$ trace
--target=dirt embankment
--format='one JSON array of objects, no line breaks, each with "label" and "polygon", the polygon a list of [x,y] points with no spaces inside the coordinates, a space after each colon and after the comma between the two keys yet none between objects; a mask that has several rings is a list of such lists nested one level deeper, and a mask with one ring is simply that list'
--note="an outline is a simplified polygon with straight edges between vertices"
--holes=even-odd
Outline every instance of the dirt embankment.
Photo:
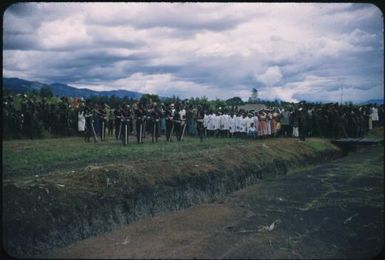
[{"label": "dirt embankment", "polygon": [[61,247],[78,240],[112,230],[117,227],[149,215],[186,208],[198,203],[207,202],[257,182],[262,178],[286,173],[288,169],[335,158],[341,156],[341,151],[325,140],[314,139],[303,142],[292,139],[277,139],[264,142],[251,142],[242,146],[230,147],[225,149],[211,150],[203,157],[199,159],[172,161],[154,161],[149,164],[144,160],[130,161],[125,163],[94,166],[90,165],[75,172],[60,173],[44,177],[28,177],[16,180],[3,180],[3,235],[5,248],[9,254],[20,257],[33,256],[55,247]]},{"label": "dirt embankment", "polygon": [[86,239],[58,249],[42,254],[40,258],[53,258],[94,259],[99,258],[128,259],[294,259],[370,259],[376,256],[381,259],[379,253],[384,245],[384,146],[364,146],[342,158],[293,171],[268,179],[227,195],[223,198],[212,203],[205,203],[181,210],[144,218],[110,232]]}]

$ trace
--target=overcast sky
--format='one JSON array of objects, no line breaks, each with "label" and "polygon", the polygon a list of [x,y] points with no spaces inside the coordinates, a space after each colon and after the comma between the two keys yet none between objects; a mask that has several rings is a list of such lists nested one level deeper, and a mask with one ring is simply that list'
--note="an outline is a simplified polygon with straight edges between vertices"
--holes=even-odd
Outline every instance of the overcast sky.
[{"label": "overcast sky", "polygon": [[3,20],[3,76],[20,78],[47,83],[59,82],[78,87],[85,87],[96,90],[124,89],[167,96],[175,95],[184,98],[205,96],[211,99],[218,98],[227,99],[237,95],[247,101],[253,87],[258,89],[260,98],[272,100],[276,98],[294,102],[302,100],[330,102],[340,102],[342,88],[344,101],[360,101],[384,97],[384,43],[382,13],[375,5],[366,4],[245,3],[26,3],[17,3],[6,9]]}]

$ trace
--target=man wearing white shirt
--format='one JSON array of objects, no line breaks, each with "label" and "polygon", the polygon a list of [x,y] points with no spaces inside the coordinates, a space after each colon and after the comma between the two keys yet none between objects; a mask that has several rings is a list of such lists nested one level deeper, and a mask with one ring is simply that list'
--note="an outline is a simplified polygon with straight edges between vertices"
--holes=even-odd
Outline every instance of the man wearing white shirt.
[{"label": "man wearing white shirt", "polygon": [[252,118],[252,113],[249,113],[247,117],[246,118],[246,132],[248,132],[248,131],[251,126],[251,124],[254,124],[254,122]]},{"label": "man wearing white shirt", "polygon": [[204,130],[204,136],[207,136],[207,132],[209,119],[209,115],[207,111],[205,111],[204,114],[203,122]]},{"label": "man wearing white shirt", "polygon": [[235,132],[237,136],[240,136],[241,130],[242,118],[240,114],[238,114],[235,118],[236,131]]},{"label": "man wearing white shirt", "polygon": [[213,120],[214,128],[214,135],[217,136],[218,136],[218,134],[220,130],[220,122],[221,112],[218,112],[216,116],[216,114],[214,114],[214,122]]},{"label": "man wearing white shirt", "polygon": [[247,133],[247,129],[248,117],[246,117],[246,113],[243,113],[241,120],[241,136],[245,137]]},{"label": "man wearing white shirt", "polygon": [[231,113],[231,116],[229,118],[229,129],[230,137],[231,137],[235,134],[236,130],[236,118],[234,114],[235,113]]},{"label": "man wearing white shirt", "polygon": [[227,136],[228,138],[229,134],[230,118],[230,117],[227,113],[226,115],[225,113],[223,123],[224,136]]},{"label": "man wearing white shirt", "polygon": [[215,120],[215,116],[213,112],[211,112],[208,116],[207,130],[208,136],[211,136],[213,133],[215,125],[214,120]]},{"label": "man wearing white shirt", "polygon": [[181,111],[180,109],[179,114],[181,122],[181,128],[180,139],[183,140],[185,132],[186,124],[186,112],[185,107],[183,104],[181,107]]},{"label": "man wearing white shirt", "polygon": [[376,107],[372,107],[370,111],[370,115],[372,122],[372,126],[375,127],[376,127],[379,120],[378,109]]},{"label": "man wearing white shirt", "polygon": [[220,137],[224,136],[224,126],[225,116],[224,114],[220,114],[219,117],[219,136],[222,136]]}]

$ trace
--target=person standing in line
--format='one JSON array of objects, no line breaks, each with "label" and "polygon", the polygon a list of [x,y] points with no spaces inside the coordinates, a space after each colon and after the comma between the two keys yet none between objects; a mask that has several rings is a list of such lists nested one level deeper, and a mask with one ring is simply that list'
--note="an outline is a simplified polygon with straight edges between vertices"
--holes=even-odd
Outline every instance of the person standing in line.
[{"label": "person standing in line", "polygon": [[229,136],[230,138],[233,137],[236,131],[236,121],[234,112],[231,112],[231,114],[229,118]]},{"label": "person standing in line", "polygon": [[271,114],[272,119],[271,120],[271,129],[273,137],[277,137],[280,129],[279,114],[278,108],[274,108]]},{"label": "person standing in line", "polygon": [[184,136],[186,132],[186,125],[187,127],[186,120],[186,112],[185,105],[182,104],[180,107],[179,115],[181,123],[180,124],[180,134],[179,141],[183,141]]},{"label": "person standing in line", "polygon": [[85,126],[86,122],[85,115],[85,111],[83,107],[80,107],[78,114],[78,130],[81,135],[84,135],[85,133]]},{"label": "person standing in line", "polygon": [[203,141],[204,131],[204,119],[205,115],[203,110],[201,106],[199,104],[198,107],[196,117],[197,132],[201,142]]},{"label": "person standing in line", "polygon": [[378,112],[378,110],[376,106],[372,106],[370,111],[370,115],[372,122],[372,128],[378,126],[379,117]]},{"label": "person standing in line", "polygon": [[123,145],[127,145],[129,142],[129,137],[131,130],[131,110],[129,105],[125,105],[121,112],[121,126],[120,135]]},{"label": "person standing in line", "polygon": [[197,127],[196,123],[197,117],[197,108],[193,108],[192,104],[191,106],[190,104],[187,110],[186,108],[187,127],[186,125],[187,129],[186,130],[188,134],[192,136],[196,136],[197,134]]},{"label": "person standing in line", "polygon": [[[175,108],[175,111],[173,119],[174,131],[175,134],[177,138],[177,141],[181,141],[182,129],[182,122],[180,112],[180,107],[178,104]],[[172,136],[169,137],[172,139]]]},{"label": "person standing in line", "polygon": [[270,109],[268,110],[267,111],[266,121],[267,131],[267,136],[271,136],[272,134],[272,114]]},{"label": "person standing in line", "polygon": [[291,114],[292,130],[293,130],[292,135],[294,137],[299,137],[299,126],[298,128],[299,122],[299,111],[295,109],[294,110]]},{"label": "person standing in line", "polygon": [[100,134],[101,141],[105,141],[105,134],[107,126],[107,118],[106,107],[105,105],[103,106],[99,106],[99,108],[96,112],[97,116],[99,120],[99,130],[98,130]]},{"label": "person standing in line", "polygon": [[258,135],[262,137],[263,138],[265,138],[267,134],[266,117],[266,115],[262,109],[260,112],[259,110],[258,116],[259,122]]},{"label": "person standing in line", "polygon": [[226,113],[222,116],[224,117],[223,124],[223,129],[224,133],[223,133],[225,137],[229,137],[230,120],[230,117],[228,113]]},{"label": "person standing in line", "polygon": [[384,126],[384,104],[382,104],[378,109],[379,122],[379,126],[382,127]]},{"label": "person standing in line", "polygon": [[153,144],[155,142],[158,142],[158,138],[160,137],[160,123],[161,111],[158,106],[157,103],[153,103],[153,106],[151,110],[150,111],[150,125],[152,140]]},{"label": "person standing in line", "polygon": [[254,111],[252,117],[252,121],[256,130],[256,139],[259,135],[259,130],[258,132],[259,127],[259,123],[258,114],[256,111]]},{"label": "person standing in line", "polygon": [[119,140],[121,133],[121,118],[122,112],[121,108],[118,108],[114,110],[114,120],[115,132],[115,136],[116,140]]},{"label": "person standing in line", "polygon": [[138,144],[142,144],[144,143],[143,138],[144,124],[144,120],[145,112],[142,104],[140,102],[139,104],[134,111],[136,122],[136,132],[137,142]]},{"label": "person standing in line", "polygon": [[298,129],[299,137],[301,141],[305,141],[307,134],[307,110],[303,107],[305,106],[301,106],[298,110]]},{"label": "person standing in line", "polygon": [[166,125],[166,139],[168,142],[172,141],[171,138],[172,132],[174,131],[173,126],[173,116],[174,118],[173,107],[174,106],[172,103],[171,105],[166,107],[165,115]]},{"label": "person standing in line", "polygon": [[207,136],[207,131],[209,120],[209,115],[207,110],[204,110],[203,127],[204,125],[204,136]]},{"label": "person standing in line", "polygon": [[114,114],[112,110],[109,110],[108,113],[107,119],[108,135],[109,137],[113,136],[113,132],[114,120]]},{"label": "person standing in line", "polygon": [[207,117],[207,137],[212,136],[212,132],[214,127],[213,120],[213,112],[211,111],[209,111]]},{"label": "person standing in line", "polygon": [[254,124],[255,123],[251,123],[248,129],[248,131],[247,136],[250,137],[255,140],[256,139],[257,131],[256,133],[256,128]]},{"label": "person standing in line", "polygon": [[93,123],[93,109],[89,106],[87,105],[85,109],[85,142],[90,142],[90,137],[93,136],[94,138],[94,142],[98,142],[97,141],[96,135]]},{"label": "person standing in line", "polygon": [[166,135],[166,110],[164,105],[162,102],[160,109],[161,114],[160,115],[160,133],[158,134],[162,135],[162,134]]}]

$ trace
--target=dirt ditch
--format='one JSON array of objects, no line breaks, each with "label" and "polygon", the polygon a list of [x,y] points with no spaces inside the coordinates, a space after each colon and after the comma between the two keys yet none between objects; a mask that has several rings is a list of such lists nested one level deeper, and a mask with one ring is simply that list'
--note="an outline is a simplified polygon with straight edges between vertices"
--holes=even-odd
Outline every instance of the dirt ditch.
[{"label": "dirt ditch", "polygon": [[286,174],[267,179],[230,194],[212,203],[203,203],[186,209],[160,214],[154,217],[146,217],[128,225],[124,225],[113,231],[73,243],[65,247],[52,250],[43,254],[40,258],[71,258],[78,259],[89,258],[179,259],[278,259],[370,259],[375,256],[382,260],[384,255],[378,255],[384,244],[384,180],[383,171],[384,164],[383,147],[364,147],[339,159],[292,171]]},{"label": "dirt ditch", "polygon": [[333,159],[342,156],[341,150],[327,142],[318,140],[322,145],[317,147],[295,140],[291,140],[270,147],[268,142],[255,144],[235,149],[230,148],[209,154],[204,158],[174,162],[170,161],[154,161],[150,165],[143,161],[138,161],[116,164],[90,165],[77,171],[65,172],[51,176],[3,180],[3,235],[4,247],[10,255],[18,257],[33,257],[55,247],[62,247],[74,242],[109,231],[147,216],[154,216],[160,213],[191,207],[193,205],[212,201],[232,192],[258,182],[262,179],[284,174],[290,169]]}]

